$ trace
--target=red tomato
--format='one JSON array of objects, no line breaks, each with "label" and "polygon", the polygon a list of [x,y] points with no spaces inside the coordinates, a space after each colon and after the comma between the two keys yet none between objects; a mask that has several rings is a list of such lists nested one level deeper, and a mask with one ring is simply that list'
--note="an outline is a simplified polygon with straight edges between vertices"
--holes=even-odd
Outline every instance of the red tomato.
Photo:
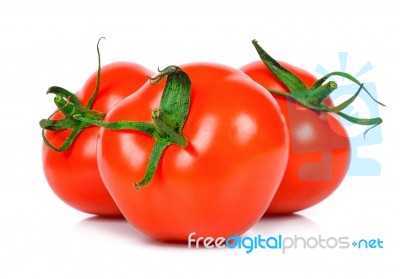
[{"label": "red tomato", "polygon": [[[105,187],[102,181],[98,170],[96,156],[96,149],[99,130],[98,126],[92,126],[82,131],[75,140],[70,148],[62,152],[57,152],[52,150],[43,144],[43,167],[46,178],[53,191],[65,202],[71,206],[81,211],[93,214],[102,215],[121,215],[121,214]],[[151,71],[137,64],[124,62],[118,62],[107,65],[101,69],[101,85],[97,96],[93,104],[93,109],[100,112],[107,112],[117,103],[140,88],[147,80],[147,76],[153,74]],[[83,105],[87,104],[95,89],[97,73],[94,73],[86,82],[83,87],[76,95]],[[63,130],[61,131],[46,131],[46,137],[53,146],[60,146],[71,131]],[[61,113],[57,113],[52,119],[59,119],[63,117]]]},{"label": "red tomato", "polygon": [[[101,175],[111,195],[125,217],[132,225],[153,238],[167,240],[186,240],[190,232],[196,232],[196,236],[225,237],[243,233],[262,217],[278,186],[286,167],[288,151],[288,138],[286,124],[274,99],[266,90],[239,71],[222,65],[202,63],[184,65],[182,69],[189,75],[192,83],[190,110],[183,132],[189,143],[184,149],[176,145],[169,146],[163,154],[151,183],[137,191],[132,185],[143,178],[154,142],[151,137],[141,132],[127,130],[123,131],[101,130],[98,148],[98,164]],[[165,81],[156,85],[147,84],[134,94],[120,102],[107,115],[105,122],[128,120],[151,122],[151,112],[159,104]]]},{"label": "red tomato", "polygon": [[[334,192],[344,178],[350,162],[350,141],[344,128],[333,114],[313,111],[283,96],[274,95],[288,124],[290,136],[290,153],[286,172],[274,198],[266,213],[284,214],[299,211],[310,207],[322,201]],[[260,60],[240,68],[254,80],[267,89],[289,92],[285,85],[276,78]],[[294,74],[309,88],[316,81],[315,77],[303,70],[285,63],[279,63]]]}]

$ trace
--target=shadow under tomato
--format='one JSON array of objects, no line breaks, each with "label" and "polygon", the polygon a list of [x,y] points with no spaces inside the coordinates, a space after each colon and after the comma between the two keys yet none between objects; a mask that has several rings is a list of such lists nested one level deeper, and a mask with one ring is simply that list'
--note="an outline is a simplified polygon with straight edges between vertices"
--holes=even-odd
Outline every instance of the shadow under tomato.
[{"label": "shadow under tomato", "polygon": [[170,248],[183,249],[187,249],[188,247],[187,240],[183,241],[171,240],[160,240],[149,238],[148,237],[145,241],[148,245],[155,246],[163,248]]},{"label": "shadow under tomato", "polygon": [[264,216],[261,220],[252,227],[251,232],[253,234],[290,234],[304,233],[308,232],[311,233],[315,233],[319,231],[319,227],[317,223],[307,217],[297,213],[282,215],[268,215]]},{"label": "shadow under tomato", "polygon": [[[178,241],[153,239],[145,235],[137,230],[122,217],[113,217],[91,216],[77,223],[76,226],[80,230],[104,234],[130,241],[137,241],[150,246],[171,249],[169,248],[184,250],[188,249],[188,240]],[[247,232],[243,235],[254,236],[258,235],[291,234],[311,233],[315,234],[319,229],[317,224],[310,219],[302,215],[295,213],[297,214],[283,215],[272,215],[264,217],[258,222]],[[200,249],[205,248],[201,244]]]},{"label": "shadow under tomato", "polygon": [[137,238],[141,239],[146,237],[138,231],[128,223],[124,217],[115,217],[95,216],[91,216],[79,221],[75,226],[80,229],[85,231],[96,230],[96,232],[100,232],[105,234],[109,234],[118,237],[126,239],[137,239]]},{"label": "shadow under tomato", "polygon": [[187,241],[168,241],[153,239],[145,235],[136,229],[126,221],[125,217],[115,217],[95,216],[91,216],[82,220],[75,225],[79,230],[90,231],[94,230],[98,233],[102,233],[126,240],[131,241],[138,241],[147,245],[160,247],[177,248],[183,248],[187,249]]}]

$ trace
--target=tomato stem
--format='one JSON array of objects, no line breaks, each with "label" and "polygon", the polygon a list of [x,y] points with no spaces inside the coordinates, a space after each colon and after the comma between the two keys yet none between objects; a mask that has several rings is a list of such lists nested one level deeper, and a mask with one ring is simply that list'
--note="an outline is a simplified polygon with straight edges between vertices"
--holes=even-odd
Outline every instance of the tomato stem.
[{"label": "tomato stem", "polygon": [[[86,119],[90,119],[100,121],[104,120],[105,113],[95,111],[84,108],[80,103],[74,101],[74,103],[70,101],[70,97],[66,99],[57,94],[54,101],[59,110],[54,113],[47,119],[42,119],[39,124],[42,129],[42,135],[44,143],[51,149],[55,151],[60,152],[64,151],[70,147],[75,139],[79,134],[81,132],[88,127],[92,125],[86,121],[80,121],[74,116],[78,115],[82,116]],[[44,131],[49,130],[55,131],[60,130],[71,130],[71,133],[64,141],[59,147],[55,147],[46,139]],[[66,117],[58,120],[51,120],[50,118],[59,111]]]},{"label": "tomato stem", "polygon": [[[361,125],[374,125],[369,129],[367,129],[364,135],[371,129],[382,123],[382,119],[379,117],[368,119],[357,118],[343,113],[342,110],[349,106],[357,97],[361,91],[365,91],[373,101],[383,106],[385,105],[379,102],[378,102],[364,86],[363,84],[354,77],[347,73],[337,71],[328,74],[318,80],[308,89],[299,78],[282,66],[261,47],[255,39],[252,42],[262,61],[271,72],[273,74],[286,86],[290,93],[283,92],[275,90],[268,90],[273,94],[281,95],[290,98],[308,108],[320,112],[333,112],[353,123]],[[331,76],[340,76],[353,82],[359,86],[357,92],[351,97],[340,105],[333,107],[329,107],[323,104],[323,102],[333,91],[337,89],[337,84],[333,81],[329,81],[325,83]]]},{"label": "tomato stem", "polygon": [[187,118],[190,102],[190,97],[191,83],[188,75],[176,66],[170,66],[159,72],[161,73],[154,78],[150,78],[150,82],[153,86],[167,76],[167,80],[163,91],[160,103],[160,107],[153,110],[151,114],[153,123],[138,122],[132,121],[120,121],[108,123],[98,119],[90,118],[78,114],[73,117],[74,119],[85,122],[92,125],[97,125],[106,129],[115,130],[127,129],[141,131],[151,136],[156,140],[150,157],[144,178],[140,182],[134,183],[134,187],[138,189],[150,183],[160,162],[160,159],[165,149],[172,144],[176,144],[182,147],[186,147],[188,142],[182,133],[182,130]]},{"label": "tomato stem", "polygon": [[159,108],[153,110],[152,113],[153,125],[156,132],[154,132],[155,143],[153,148],[143,180],[137,183],[134,183],[134,187],[138,189],[150,183],[160,162],[160,159],[165,149],[172,144],[176,144],[182,147],[186,147],[188,143],[186,138],[183,136],[182,131],[188,115],[190,103],[191,81],[187,74],[178,67],[176,66],[170,66],[159,72],[161,73],[157,76],[150,79],[151,84],[155,84],[161,81],[167,75],[167,80],[162,95]]},{"label": "tomato stem", "polygon": [[172,142],[182,147],[186,147],[188,143],[186,138],[179,132],[177,132],[177,128],[175,123],[162,111],[159,109],[154,109],[152,113],[152,118],[155,126],[157,130],[162,137],[167,137]]},{"label": "tomato stem", "polygon": [[98,40],[96,49],[97,49],[98,62],[98,66],[96,82],[95,90],[93,94],[89,100],[86,106],[86,108],[91,109],[93,105],[93,103],[99,91],[100,86],[101,74],[101,59],[99,47],[99,44],[102,39],[105,39],[105,37],[102,37]]},{"label": "tomato stem", "polygon": [[[189,111],[190,101],[191,81],[186,73],[176,66],[170,66],[160,71],[159,75],[149,79],[151,84],[154,85],[158,83],[166,77],[167,79],[162,95],[159,108],[154,109],[151,115],[153,123],[129,121],[124,120],[110,123],[104,122],[106,114],[92,110],[93,103],[98,93],[100,87],[101,71],[101,63],[99,45],[101,38],[97,42],[98,65],[96,85],[94,92],[86,106],[83,106],[75,94],[63,88],[55,86],[49,88],[47,94],[51,93],[56,95],[54,101],[58,110],[46,119],[42,119],[39,123],[42,130],[42,134],[43,140],[46,146],[55,151],[59,152],[67,150],[72,144],[78,135],[85,129],[93,125],[113,130],[135,130],[140,131],[151,136],[155,139],[155,144],[149,159],[148,165],[143,179],[139,182],[134,184],[135,188],[138,189],[148,184],[152,179],[165,149],[172,144],[176,144],[182,147],[186,147],[188,143],[182,132]],[[70,134],[58,148],[54,146],[46,139],[45,130],[57,131],[60,130],[71,130]],[[58,112],[62,113],[64,118],[56,120],[50,119]]]},{"label": "tomato stem", "polygon": [[135,182],[134,185],[135,189],[138,190],[143,187],[150,183],[154,175],[163,153],[170,143],[167,139],[157,139],[153,147],[149,160],[144,178],[139,182]]},{"label": "tomato stem", "polygon": [[[176,66],[171,66],[166,68],[156,77],[152,79],[151,85],[158,83],[167,75],[167,80],[161,98],[160,107],[153,110],[151,114],[154,123],[129,121],[125,120],[114,122],[104,122],[105,114],[94,111],[81,106],[69,101],[70,95],[64,93],[56,96],[55,101],[59,109],[66,117],[61,120],[55,120],[45,119],[40,121],[40,124],[43,129],[53,130],[72,129],[71,137],[67,138],[60,148],[50,146],[53,150],[62,151],[69,147],[77,135],[85,128],[89,126],[94,125],[111,130],[136,130],[147,134],[155,139],[155,144],[153,148],[143,180],[134,184],[134,188],[138,189],[148,184],[154,175],[164,150],[171,144],[176,144],[182,147],[186,147],[188,142],[182,133],[182,130],[187,117],[190,103],[190,97],[191,83],[189,78],[186,73]],[[44,138],[44,142],[49,145],[48,141]]]},{"label": "tomato stem", "polygon": [[156,129],[152,123],[142,122],[127,121],[109,122],[108,123],[101,120],[91,119],[78,114],[79,115],[74,115],[73,118],[80,121],[85,122],[89,124],[98,126],[109,130],[133,130],[140,131],[150,136],[155,137],[156,133]]},{"label": "tomato stem", "polygon": [[[86,119],[90,119],[94,121],[101,121],[105,118],[105,113],[95,111],[91,109],[100,87],[101,73],[101,63],[99,45],[100,41],[105,38],[101,37],[97,43],[98,67],[96,85],[94,92],[89,100],[88,104],[84,107],[76,95],[65,89],[57,86],[52,86],[47,90],[46,94],[55,94],[54,102],[59,109],[51,115],[48,119],[43,119],[38,123],[42,129],[42,137],[45,145],[54,151],[59,152],[67,150],[72,144],[77,136],[85,129],[92,125],[88,122],[79,120],[76,116],[78,115]],[[59,147],[56,147],[48,141],[45,134],[45,130],[72,130],[69,135]],[[58,120],[50,120],[57,112],[61,112],[65,117]]]},{"label": "tomato stem", "polygon": [[264,63],[276,77],[284,83],[288,88],[290,92],[303,91],[307,89],[305,85],[299,78],[282,66],[265,51],[258,43],[255,39],[252,42],[258,53],[261,59]]}]

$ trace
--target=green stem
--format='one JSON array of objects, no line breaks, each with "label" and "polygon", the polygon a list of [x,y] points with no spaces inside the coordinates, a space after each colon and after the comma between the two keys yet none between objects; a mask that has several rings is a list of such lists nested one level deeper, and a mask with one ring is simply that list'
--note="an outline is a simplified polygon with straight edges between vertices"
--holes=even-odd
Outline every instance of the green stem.
[{"label": "green stem", "polygon": [[338,112],[337,114],[341,116],[347,120],[353,123],[363,125],[374,125],[374,126],[378,125],[382,123],[382,119],[378,117],[369,119],[357,118],[350,116],[342,112]]},{"label": "green stem", "polygon": [[337,89],[337,85],[334,81],[330,81],[326,84],[324,84],[317,88],[311,91],[308,91],[306,95],[308,95],[306,98],[309,103],[315,106],[322,104],[322,103],[333,91]]},{"label": "green stem", "polygon": [[48,130],[55,131],[69,129],[75,125],[77,124],[71,119],[65,118],[61,120],[42,119],[39,124],[42,129],[46,129]]},{"label": "green stem", "polygon": [[[191,83],[189,78],[186,73],[176,66],[170,66],[161,71],[159,75],[153,79],[152,85],[159,82],[167,75],[167,80],[162,95],[159,108],[154,109],[151,114],[153,123],[129,121],[105,122],[102,119],[93,117],[86,108],[80,108],[68,102],[59,102],[59,107],[63,106],[63,110],[67,113],[73,113],[72,118],[75,120],[88,125],[96,125],[109,130],[133,130],[140,131],[149,135],[155,139],[155,144],[151,153],[144,178],[139,182],[134,184],[135,188],[138,189],[148,184],[152,179],[160,162],[164,150],[171,144],[176,144],[182,147],[186,147],[188,143],[182,132],[188,113],[190,102],[190,97]],[[49,126],[55,123],[49,122]]]},{"label": "green stem", "polygon": [[175,66],[170,66],[161,71],[159,75],[152,79],[151,80],[153,85],[161,81],[161,79],[167,76],[167,80],[162,95],[159,109],[154,109],[152,112],[152,117],[155,129],[160,132],[158,136],[155,136],[155,144],[153,148],[143,180],[137,183],[134,183],[135,188],[138,189],[150,183],[160,162],[160,159],[165,149],[171,144],[177,144],[182,147],[186,147],[188,143],[186,138],[183,136],[182,131],[188,115],[190,104],[191,81],[187,74],[179,68]]},{"label": "green stem", "polygon": [[164,151],[170,144],[170,142],[166,139],[160,139],[156,140],[151,153],[149,160],[144,178],[139,182],[135,182],[134,185],[135,189],[139,189],[145,186],[150,183],[160,162],[161,157]]},{"label": "green stem", "polygon": [[[322,85],[326,80],[332,76],[339,76],[347,79],[351,81],[360,86],[363,84],[351,75],[347,73],[338,71],[334,71],[326,75],[320,79],[315,82],[311,88],[312,89],[316,88]],[[369,96],[372,100],[382,106],[387,106],[375,99],[369,91],[364,87],[364,90]]]},{"label": "green stem", "polygon": [[181,133],[177,132],[177,127],[173,126],[175,125],[171,119],[163,112],[159,109],[154,109],[152,113],[152,118],[155,126],[160,135],[167,137],[170,141],[182,147],[186,147],[188,143],[187,140]]},{"label": "green stem", "polygon": [[[382,123],[382,119],[379,117],[368,119],[356,118],[343,113],[342,110],[349,106],[357,97],[363,89],[368,94],[372,100],[381,105],[385,105],[376,100],[364,86],[354,77],[347,73],[339,72],[333,72],[326,75],[317,81],[308,89],[301,80],[288,70],[282,66],[274,59],[258,44],[256,40],[253,40],[252,42],[262,61],[271,72],[287,87],[290,93],[267,89],[273,94],[276,94],[288,97],[298,102],[308,108],[316,111],[325,112],[333,112],[353,123],[361,125],[373,125],[372,128]],[[341,76],[351,81],[360,86],[356,93],[351,97],[340,105],[333,107],[328,107],[322,103],[333,91],[337,89],[337,84],[332,81],[325,82],[332,76]]]},{"label": "green stem", "polygon": [[364,86],[362,83],[361,85],[355,94],[350,98],[337,106],[333,107],[328,107],[328,112],[335,112],[337,113],[341,111],[347,107],[352,103],[354,102],[354,101],[360,93],[364,87]]},{"label": "green stem", "polygon": [[151,123],[143,122],[125,121],[111,122],[107,123],[102,120],[91,119],[81,115],[74,115],[74,119],[76,119],[80,121],[85,122],[89,124],[94,125],[110,130],[133,130],[140,131],[144,133],[154,137],[156,134],[156,130],[153,124]]},{"label": "green stem", "polygon": [[[101,69],[101,61],[100,57],[99,44],[103,37],[98,40],[97,46],[98,64],[96,86],[95,90],[86,107],[84,107],[76,95],[65,89],[57,86],[53,86],[48,89],[46,94],[56,94],[54,101],[58,109],[58,110],[47,119],[43,119],[38,123],[42,129],[42,137],[45,144],[47,146],[52,150],[59,152],[64,151],[70,147],[78,135],[85,129],[92,125],[85,121],[81,121],[76,118],[76,115],[80,115],[86,119],[90,119],[94,121],[101,121],[105,118],[105,113],[95,111],[91,110],[92,106],[100,87]],[[71,130],[71,133],[58,148],[56,147],[47,140],[44,130],[50,130],[54,131],[61,130]],[[61,112],[65,117],[61,119],[55,120],[50,119],[58,112]]]},{"label": "green stem", "polygon": [[62,152],[66,150],[71,146],[75,139],[83,130],[81,129],[73,129],[71,133],[64,141],[59,147],[56,147],[49,142],[45,136],[45,132],[44,134],[45,129],[42,129],[42,137],[45,144],[48,147],[52,150],[58,152]]},{"label": "green stem", "polygon": [[[99,126],[105,129],[116,130],[134,130],[142,132],[151,136],[155,139],[155,144],[149,159],[148,165],[142,181],[134,184],[137,189],[147,185],[153,177],[165,149],[172,144],[176,144],[182,147],[186,147],[188,143],[182,132],[189,111],[190,101],[191,81],[186,73],[176,66],[170,66],[160,71],[160,74],[155,77],[150,79],[150,84],[157,84],[166,77],[167,78],[160,102],[159,108],[153,110],[151,116],[154,123],[138,122],[124,120],[110,123],[104,122],[106,114],[92,110],[93,103],[96,98],[99,91],[101,78],[101,61],[99,47],[101,37],[97,43],[98,65],[96,85],[94,93],[90,98],[87,105],[83,106],[77,96],[69,91],[63,88],[55,86],[49,88],[47,93],[51,93],[56,95],[54,101],[58,110],[46,119],[42,119],[39,124],[42,129],[42,135],[44,143],[52,150],[59,152],[67,150],[72,144],[78,135],[85,129],[93,125]],[[55,131],[64,130],[71,130],[70,134],[59,147],[53,146],[46,137],[45,130]],[[59,111],[64,115],[64,118],[55,120],[50,119]]]},{"label": "green stem", "polygon": [[82,106],[81,102],[80,101],[75,94],[74,94],[63,88],[57,86],[53,86],[48,89],[46,94],[54,94],[57,96],[63,97],[64,98],[68,100],[72,103],[78,106]]},{"label": "green stem", "polygon": [[104,119],[104,118],[106,114],[102,112],[99,112],[92,110],[86,108],[78,105],[72,104],[74,103],[69,102],[69,100],[65,99],[60,96],[56,96],[54,100],[55,103],[59,110],[67,117],[69,116],[73,116],[79,114],[87,115],[96,119]]},{"label": "green stem", "polygon": [[101,59],[99,47],[99,42],[100,44],[101,39],[105,39],[105,37],[100,37],[97,44],[98,66],[97,75],[95,90],[93,94],[89,100],[87,106],[86,104],[86,108],[91,109],[93,105],[93,103],[96,98],[100,88],[101,72]]},{"label": "green stem", "polygon": [[283,67],[266,52],[262,48],[255,39],[252,42],[254,46],[259,54],[262,61],[267,67],[279,80],[283,82],[288,89],[292,92],[299,91],[303,91],[307,89],[304,83],[296,76],[285,68]]}]

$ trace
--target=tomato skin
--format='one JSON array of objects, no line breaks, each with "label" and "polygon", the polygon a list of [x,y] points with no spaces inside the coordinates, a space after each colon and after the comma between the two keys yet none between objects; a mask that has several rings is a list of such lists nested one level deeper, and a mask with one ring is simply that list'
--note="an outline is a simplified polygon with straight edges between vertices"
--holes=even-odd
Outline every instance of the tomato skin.
[{"label": "tomato skin", "polygon": [[[276,103],[268,92],[241,72],[226,66],[208,63],[196,63],[182,66],[183,70],[189,75],[192,85],[190,110],[183,132],[190,144],[184,148],[174,145],[168,146],[162,157],[152,181],[140,190],[135,190],[133,184],[143,178],[154,141],[151,137],[137,131],[113,131],[102,129],[100,133],[98,152],[98,164],[101,175],[111,195],[125,217],[133,226],[153,238],[165,240],[186,241],[190,232],[196,232],[196,236],[225,237],[243,233],[262,217],[278,186],[287,163],[288,147],[287,127]],[[148,84],[113,108],[104,121],[130,120],[151,122],[151,111],[158,106],[165,82],[155,85]],[[136,111],[135,118],[131,115],[130,111]]]},{"label": "tomato skin", "polygon": [[[266,214],[288,214],[308,208],[320,202],[332,194],[337,188],[345,177],[350,161],[350,141],[344,128],[335,116],[329,113],[313,111],[285,97],[273,94],[278,103],[289,127],[290,139],[290,150],[287,168],[281,183],[268,209]],[[285,85],[276,78],[260,60],[244,66],[240,69],[265,88],[282,91],[289,92]],[[309,88],[317,79],[307,72],[284,62],[279,63],[293,73]],[[331,103],[329,98],[326,103]]]},{"label": "tomato skin", "polygon": [[[55,152],[43,144],[42,153],[42,160],[45,176],[52,189],[61,200],[78,210],[92,214],[109,216],[118,215],[122,215],[106,189],[98,171],[97,162],[97,142],[99,131],[98,127],[92,126],[82,131],[75,140],[68,150],[61,152]],[[108,112],[114,105],[140,88],[147,80],[147,76],[153,74],[151,71],[135,63],[123,62],[116,62],[102,67],[101,74],[101,85],[97,96],[93,104],[93,109],[100,112]],[[97,71],[87,80],[82,88],[77,94],[78,98],[85,106],[95,90],[97,75]],[[54,146],[60,146],[71,131],[45,131],[46,137]],[[63,117],[61,113],[57,113],[51,119],[59,119]]]}]

